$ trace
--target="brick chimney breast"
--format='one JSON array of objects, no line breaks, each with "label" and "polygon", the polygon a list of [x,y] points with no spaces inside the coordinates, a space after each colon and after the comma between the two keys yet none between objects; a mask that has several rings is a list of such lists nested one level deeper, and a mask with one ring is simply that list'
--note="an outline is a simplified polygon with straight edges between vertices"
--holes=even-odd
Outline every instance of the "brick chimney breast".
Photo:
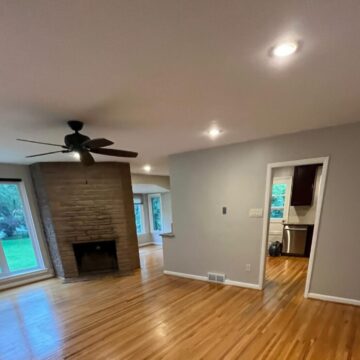
[{"label": "brick chimney breast", "polygon": [[130,167],[128,163],[112,162],[101,162],[89,167],[83,167],[80,163],[68,162],[44,162],[34,164],[30,166],[48,246],[56,273],[59,277],[70,278],[79,276],[73,248],[74,243],[105,241],[115,241],[118,267],[121,274],[127,274],[140,267],[138,247],[134,216],[133,197],[131,182]]}]

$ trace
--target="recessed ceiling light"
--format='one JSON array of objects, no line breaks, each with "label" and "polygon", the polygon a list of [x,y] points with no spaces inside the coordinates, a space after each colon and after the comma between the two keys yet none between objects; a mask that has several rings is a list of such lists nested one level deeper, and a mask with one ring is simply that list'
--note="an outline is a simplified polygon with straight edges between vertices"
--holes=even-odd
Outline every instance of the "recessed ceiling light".
[{"label": "recessed ceiling light", "polygon": [[272,51],[273,56],[278,57],[285,57],[289,56],[293,54],[297,51],[298,47],[298,44],[295,42],[283,42],[285,43],[281,43],[275,46]]},{"label": "recessed ceiling light", "polygon": [[144,171],[149,172],[151,171],[151,166],[150,165],[146,165],[143,167]]},{"label": "recessed ceiling light", "polygon": [[212,128],[208,131],[208,133],[209,137],[213,139],[217,138],[222,132],[219,128],[215,127],[214,127]]},{"label": "recessed ceiling light", "polygon": [[72,153],[73,158],[77,160],[80,160],[80,153],[75,151]]}]

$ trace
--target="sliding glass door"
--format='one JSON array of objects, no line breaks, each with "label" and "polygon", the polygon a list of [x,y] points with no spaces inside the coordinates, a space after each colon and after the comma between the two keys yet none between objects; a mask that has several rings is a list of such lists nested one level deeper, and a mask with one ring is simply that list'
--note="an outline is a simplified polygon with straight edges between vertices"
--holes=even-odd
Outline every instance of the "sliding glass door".
[{"label": "sliding glass door", "polygon": [[44,269],[44,264],[30,211],[30,209],[23,184],[20,182],[0,182],[0,279]]}]

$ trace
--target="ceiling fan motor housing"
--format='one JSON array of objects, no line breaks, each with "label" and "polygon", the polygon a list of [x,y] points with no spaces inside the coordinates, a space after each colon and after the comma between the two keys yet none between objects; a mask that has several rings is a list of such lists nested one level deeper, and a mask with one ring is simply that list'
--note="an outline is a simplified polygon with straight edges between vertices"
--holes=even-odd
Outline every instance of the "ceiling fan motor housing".
[{"label": "ceiling fan motor housing", "polygon": [[84,146],[83,148],[82,143],[90,139],[89,137],[81,134],[77,132],[65,136],[64,141],[66,145],[69,149],[71,151],[82,151],[84,150]]},{"label": "ceiling fan motor housing", "polygon": [[69,126],[73,131],[78,132],[82,129],[84,124],[83,123],[82,121],[76,120],[70,120],[67,122]]}]

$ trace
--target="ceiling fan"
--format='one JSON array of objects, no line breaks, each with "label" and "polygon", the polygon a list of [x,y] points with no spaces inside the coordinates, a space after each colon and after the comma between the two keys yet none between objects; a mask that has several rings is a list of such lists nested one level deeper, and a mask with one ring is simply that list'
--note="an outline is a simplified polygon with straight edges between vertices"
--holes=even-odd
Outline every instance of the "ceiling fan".
[{"label": "ceiling fan", "polygon": [[64,141],[65,145],[41,142],[23,139],[16,139],[19,141],[27,142],[46,145],[61,147],[63,150],[49,152],[26,156],[28,158],[58,153],[71,153],[78,154],[81,162],[84,166],[89,166],[95,163],[94,159],[91,153],[99,154],[118,157],[128,157],[133,158],[137,157],[138,153],[129,151],[105,148],[113,144],[113,142],[104,138],[97,138],[91,139],[87,136],[84,135],[79,132],[83,127],[83,122],[76,120],[71,120],[67,122],[69,126],[74,132],[65,136]]}]

